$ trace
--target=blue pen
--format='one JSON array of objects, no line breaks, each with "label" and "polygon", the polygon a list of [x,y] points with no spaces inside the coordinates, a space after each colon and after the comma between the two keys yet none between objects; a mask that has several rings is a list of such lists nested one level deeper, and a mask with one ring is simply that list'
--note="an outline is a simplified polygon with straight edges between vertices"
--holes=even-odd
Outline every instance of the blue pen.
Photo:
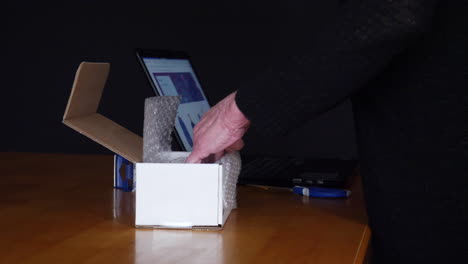
[{"label": "blue pen", "polygon": [[351,191],[350,190],[342,189],[331,188],[317,187],[308,187],[296,186],[292,188],[293,192],[297,194],[311,197],[322,198],[345,198],[350,196],[351,195]]}]

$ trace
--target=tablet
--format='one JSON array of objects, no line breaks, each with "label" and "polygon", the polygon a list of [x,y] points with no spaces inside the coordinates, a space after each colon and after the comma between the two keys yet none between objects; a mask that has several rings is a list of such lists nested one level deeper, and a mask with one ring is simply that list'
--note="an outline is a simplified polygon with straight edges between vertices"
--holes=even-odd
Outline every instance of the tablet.
[{"label": "tablet", "polygon": [[210,105],[204,93],[199,80],[193,68],[187,53],[181,51],[155,50],[137,49],[136,52],[137,57],[156,95],[163,96],[181,96],[181,102],[178,110],[175,124],[176,136],[182,148],[186,151],[191,151],[193,144],[193,129],[200,120],[204,113],[210,109]]}]

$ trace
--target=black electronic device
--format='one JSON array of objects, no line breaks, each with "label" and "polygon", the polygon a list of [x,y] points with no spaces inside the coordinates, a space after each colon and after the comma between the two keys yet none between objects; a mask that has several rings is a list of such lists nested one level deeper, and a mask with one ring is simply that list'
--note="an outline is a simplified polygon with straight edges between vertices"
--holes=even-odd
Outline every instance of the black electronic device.
[{"label": "black electronic device", "polygon": [[280,187],[292,187],[297,185],[302,186],[313,186],[334,187],[341,188],[347,185],[348,181],[355,171],[357,164],[357,160],[327,159],[301,158],[295,157],[275,157],[271,156],[267,157],[247,156],[243,158],[243,162],[245,161],[239,181],[240,184],[262,185]]}]

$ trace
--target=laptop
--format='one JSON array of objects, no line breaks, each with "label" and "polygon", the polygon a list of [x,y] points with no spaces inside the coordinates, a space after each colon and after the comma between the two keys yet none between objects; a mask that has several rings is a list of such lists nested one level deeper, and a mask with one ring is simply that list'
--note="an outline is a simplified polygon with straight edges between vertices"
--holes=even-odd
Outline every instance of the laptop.
[{"label": "laptop", "polygon": [[[157,96],[181,96],[181,101],[175,123],[175,136],[177,140],[175,148],[190,152],[193,146],[193,129],[200,120],[205,112],[209,110],[211,105],[187,53],[183,51],[165,50],[136,49],[136,56],[148,80]],[[253,155],[249,156],[242,155],[243,168],[239,180],[239,184],[247,184],[283,187],[291,187],[295,185],[310,186],[314,185],[319,186],[343,187],[356,166],[356,160],[318,159],[291,157],[257,156]]]}]

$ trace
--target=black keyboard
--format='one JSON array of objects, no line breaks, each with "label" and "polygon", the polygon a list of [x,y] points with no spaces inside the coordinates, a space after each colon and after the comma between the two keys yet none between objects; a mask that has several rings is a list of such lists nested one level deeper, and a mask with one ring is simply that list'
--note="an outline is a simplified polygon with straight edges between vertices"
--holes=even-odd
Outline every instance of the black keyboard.
[{"label": "black keyboard", "polygon": [[261,157],[243,156],[243,166],[239,180],[239,184],[249,184],[273,186],[284,187],[291,187],[296,185],[307,186],[320,186],[341,187],[345,185],[347,180],[352,173],[357,164],[356,160],[320,159],[288,158],[284,157]]}]

